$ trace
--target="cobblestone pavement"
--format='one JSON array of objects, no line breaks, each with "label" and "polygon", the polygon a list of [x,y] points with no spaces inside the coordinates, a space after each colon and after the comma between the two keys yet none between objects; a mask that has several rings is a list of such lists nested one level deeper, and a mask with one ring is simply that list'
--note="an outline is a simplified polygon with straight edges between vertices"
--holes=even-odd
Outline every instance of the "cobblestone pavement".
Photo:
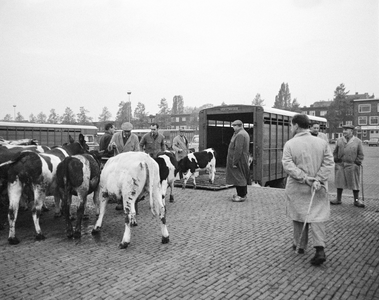
[{"label": "cobblestone pavement", "polygon": [[[167,222],[170,235],[170,244],[161,244],[160,226],[158,220],[151,215],[147,201],[140,202],[139,226],[132,228],[132,244],[126,249],[118,249],[124,229],[123,213],[115,210],[115,204],[109,204],[104,220],[101,234],[97,239],[90,234],[96,220],[93,209],[89,220],[84,222],[83,235],[80,240],[70,240],[65,237],[64,218],[54,219],[52,210],[42,216],[41,227],[47,239],[40,242],[34,241],[34,228],[30,211],[20,213],[17,225],[17,236],[22,240],[20,244],[13,246],[7,244],[7,229],[0,231],[0,299],[222,299],[379,299],[379,213],[375,212],[377,204],[374,199],[366,199],[366,209],[355,208],[347,197],[343,204],[332,208],[332,219],[327,224],[328,241],[326,250],[327,262],[318,268],[309,263],[315,252],[311,243],[305,254],[296,254],[292,249],[292,225],[285,215],[284,190],[254,187],[249,187],[249,197],[245,203],[230,202],[234,189],[215,192],[210,191],[174,188],[175,203],[167,203]],[[52,199],[47,204],[52,207]]]},{"label": "cobblestone pavement", "polygon": [[[34,227],[30,211],[20,212],[17,224],[17,235],[22,243],[12,246],[7,243],[8,228],[0,231],[0,299],[183,299],[379,299],[379,215],[376,211],[379,207],[379,171],[378,164],[379,148],[365,147],[364,180],[366,209],[354,208],[351,191],[345,191],[342,205],[332,207],[331,219],[327,224],[327,261],[321,267],[314,267],[309,262],[315,253],[311,242],[305,254],[295,254],[292,250],[292,225],[285,215],[284,190],[254,187],[249,187],[249,199],[242,203],[234,203],[230,201],[235,189],[210,191],[174,188],[175,203],[167,203],[167,221],[170,238],[170,244],[161,244],[160,227],[158,220],[150,214],[147,201],[140,202],[139,226],[132,228],[132,238],[130,246],[125,250],[118,249],[124,229],[123,213],[115,210],[115,204],[109,204],[100,237],[92,237],[91,232],[96,219],[93,208],[88,221],[84,221],[83,236],[78,240],[66,239],[64,219],[53,219],[53,210],[43,214],[40,225],[47,239],[40,242],[34,240]],[[331,180],[329,193],[333,194],[333,181]],[[49,197],[48,204],[51,209],[54,202]]]}]

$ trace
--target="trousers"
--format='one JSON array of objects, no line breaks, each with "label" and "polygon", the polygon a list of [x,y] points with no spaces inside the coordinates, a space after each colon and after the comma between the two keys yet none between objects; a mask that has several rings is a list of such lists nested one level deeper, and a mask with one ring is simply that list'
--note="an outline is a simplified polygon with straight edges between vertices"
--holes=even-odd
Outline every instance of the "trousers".
[{"label": "trousers", "polygon": [[[308,241],[308,237],[309,227],[311,228],[311,232],[313,241],[313,245],[314,247],[319,246],[325,247],[326,234],[325,227],[325,223],[323,222],[315,222],[313,223],[307,223],[302,236],[301,239],[299,248],[306,249],[307,249]],[[304,223],[304,222],[293,221],[293,225],[294,233],[293,238],[294,245],[298,245],[302,229],[303,229]]]}]

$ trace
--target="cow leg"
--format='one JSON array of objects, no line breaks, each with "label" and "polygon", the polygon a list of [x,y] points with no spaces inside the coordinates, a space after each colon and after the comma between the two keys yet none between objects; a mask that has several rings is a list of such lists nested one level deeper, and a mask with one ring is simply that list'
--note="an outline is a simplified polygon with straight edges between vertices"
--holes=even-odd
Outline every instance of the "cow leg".
[{"label": "cow leg", "polygon": [[173,189],[173,183],[172,181],[169,185],[170,189],[170,196],[169,200],[172,204],[174,202]]},{"label": "cow leg", "polygon": [[15,226],[17,218],[19,206],[20,199],[22,194],[22,185],[18,178],[13,182],[11,184],[9,181],[8,185],[8,189],[9,207],[8,213],[9,231],[9,235],[8,240],[9,244],[14,245],[19,243],[20,242],[16,236],[15,233]]},{"label": "cow leg", "polygon": [[[96,222],[93,230],[92,231],[92,235],[95,235],[99,233],[100,232],[103,219],[106,210],[106,206],[108,201],[108,197],[104,197],[102,195],[100,201],[98,201],[99,209],[99,215]],[[101,188],[99,191],[99,195],[101,195],[103,194]]]},{"label": "cow leg", "polygon": [[137,226],[137,223],[135,217],[136,212],[135,211],[135,205],[136,199],[134,200],[129,196],[127,194],[123,194],[123,199],[125,218],[125,229],[123,237],[121,242],[119,246],[120,249],[126,249],[130,243],[131,237],[131,226]]},{"label": "cow leg", "polygon": [[58,194],[54,194],[55,209],[54,218],[58,218],[62,216],[61,197],[60,199],[60,196]]},{"label": "cow leg", "polygon": [[182,189],[185,189],[188,179],[191,177],[192,173],[190,170],[183,176],[183,182]]},{"label": "cow leg", "polygon": [[72,200],[72,196],[68,191],[68,194],[63,196],[62,199],[62,206],[65,219],[66,223],[66,234],[68,238],[72,238],[73,236],[73,228],[72,226],[70,213]]},{"label": "cow leg", "polygon": [[208,168],[209,176],[209,181],[212,185],[214,182],[216,169],[214,165],[212,164],[210,168],[209,170]]},{"label": "cow leg", "polygon": [[85,209],[87,202],[87,194],[81,195],[79,197],[79,193],[78,192],[79,201],[80,199],[79,205],[77,211],[77,221],[74,234],[74,238],[80,238],[81,236],[81,229],[82,221]]},{"label": "cow leg", "polygon": [[96,212],[96,216],[98,217],[100,212],[100,206],[99,195],[100,187],[98,187],[94,192],[93,196],[93,200],[95,207]]},{"label": "cow leg", "polygon": [[45,237],[42,233],[39,223],[39,219],[41,215],[41,212],[43,204],[46,198],[46,195],[44,190],[39,186],[33,186],[34,194],[34,202],[32,210],[32,215],[35,227],[36,233],[36,240],[43,240],[46,238]]},{"label": "cow leg", "polygon": [[161,223],[162,243],[165,244],[169,242],[169,235],[166,223],[166,210],[165,206],[161,200],[161,199],[158,194],[153,194],[153,196],[156,200],[158,202],[155,206],[158,211],[156,211],[156,213],[159,218],[161,222]]}]

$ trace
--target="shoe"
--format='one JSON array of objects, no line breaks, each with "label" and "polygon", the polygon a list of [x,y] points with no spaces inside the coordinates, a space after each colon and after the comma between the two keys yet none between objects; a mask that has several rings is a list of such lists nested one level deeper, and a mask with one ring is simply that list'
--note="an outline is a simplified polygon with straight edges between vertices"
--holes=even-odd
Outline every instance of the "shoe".
[{"label": "shoe", "polygon": [[[299,254],[304,254],[305,252],[305,250],[301,248],[299,248],[297,252]],[[295,245],[292,246],[294,252],[295,251],[296,251],[297,246]]]},{"label": "shoe", "polygon": [[342,201],[337,199],[330,201],[330,204],[334,205],[338,205],[342,204]]},{"label": "shoe", "polygon": [[238,196],[235,196],[232,200],[232,202],[244,202],[246,199],[246,197],[241,197],[237,195]]},{"label": "shoe", "polygon": [[322,264],[326,261],[326,256],[324,251],[324,247],[320,246],[316,246],[316,253],[314,257],[310,261],[312,265],[318,266]]},{"label": "shoe", "polygon": [[362,208],[366,207],[365,206],[365,205],[361,200],[357,199],[354,201],[354,206]]}]

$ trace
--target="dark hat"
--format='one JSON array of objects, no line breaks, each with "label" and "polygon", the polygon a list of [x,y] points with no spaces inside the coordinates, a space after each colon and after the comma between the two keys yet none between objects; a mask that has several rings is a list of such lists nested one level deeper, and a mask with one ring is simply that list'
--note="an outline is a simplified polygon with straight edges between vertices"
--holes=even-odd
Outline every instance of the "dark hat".
[{"label": "dark hat", "polygon": [[347,125],[343,125],[342,128],[349,129],[350,129],[354,130],[355,128],[355,126],[351,124]]},{"label": "dark hat", "polygon": [[241,120],[234,120],[236,121],[232,122],[232,126],[237,125],[242,126],[243,124]]}]

